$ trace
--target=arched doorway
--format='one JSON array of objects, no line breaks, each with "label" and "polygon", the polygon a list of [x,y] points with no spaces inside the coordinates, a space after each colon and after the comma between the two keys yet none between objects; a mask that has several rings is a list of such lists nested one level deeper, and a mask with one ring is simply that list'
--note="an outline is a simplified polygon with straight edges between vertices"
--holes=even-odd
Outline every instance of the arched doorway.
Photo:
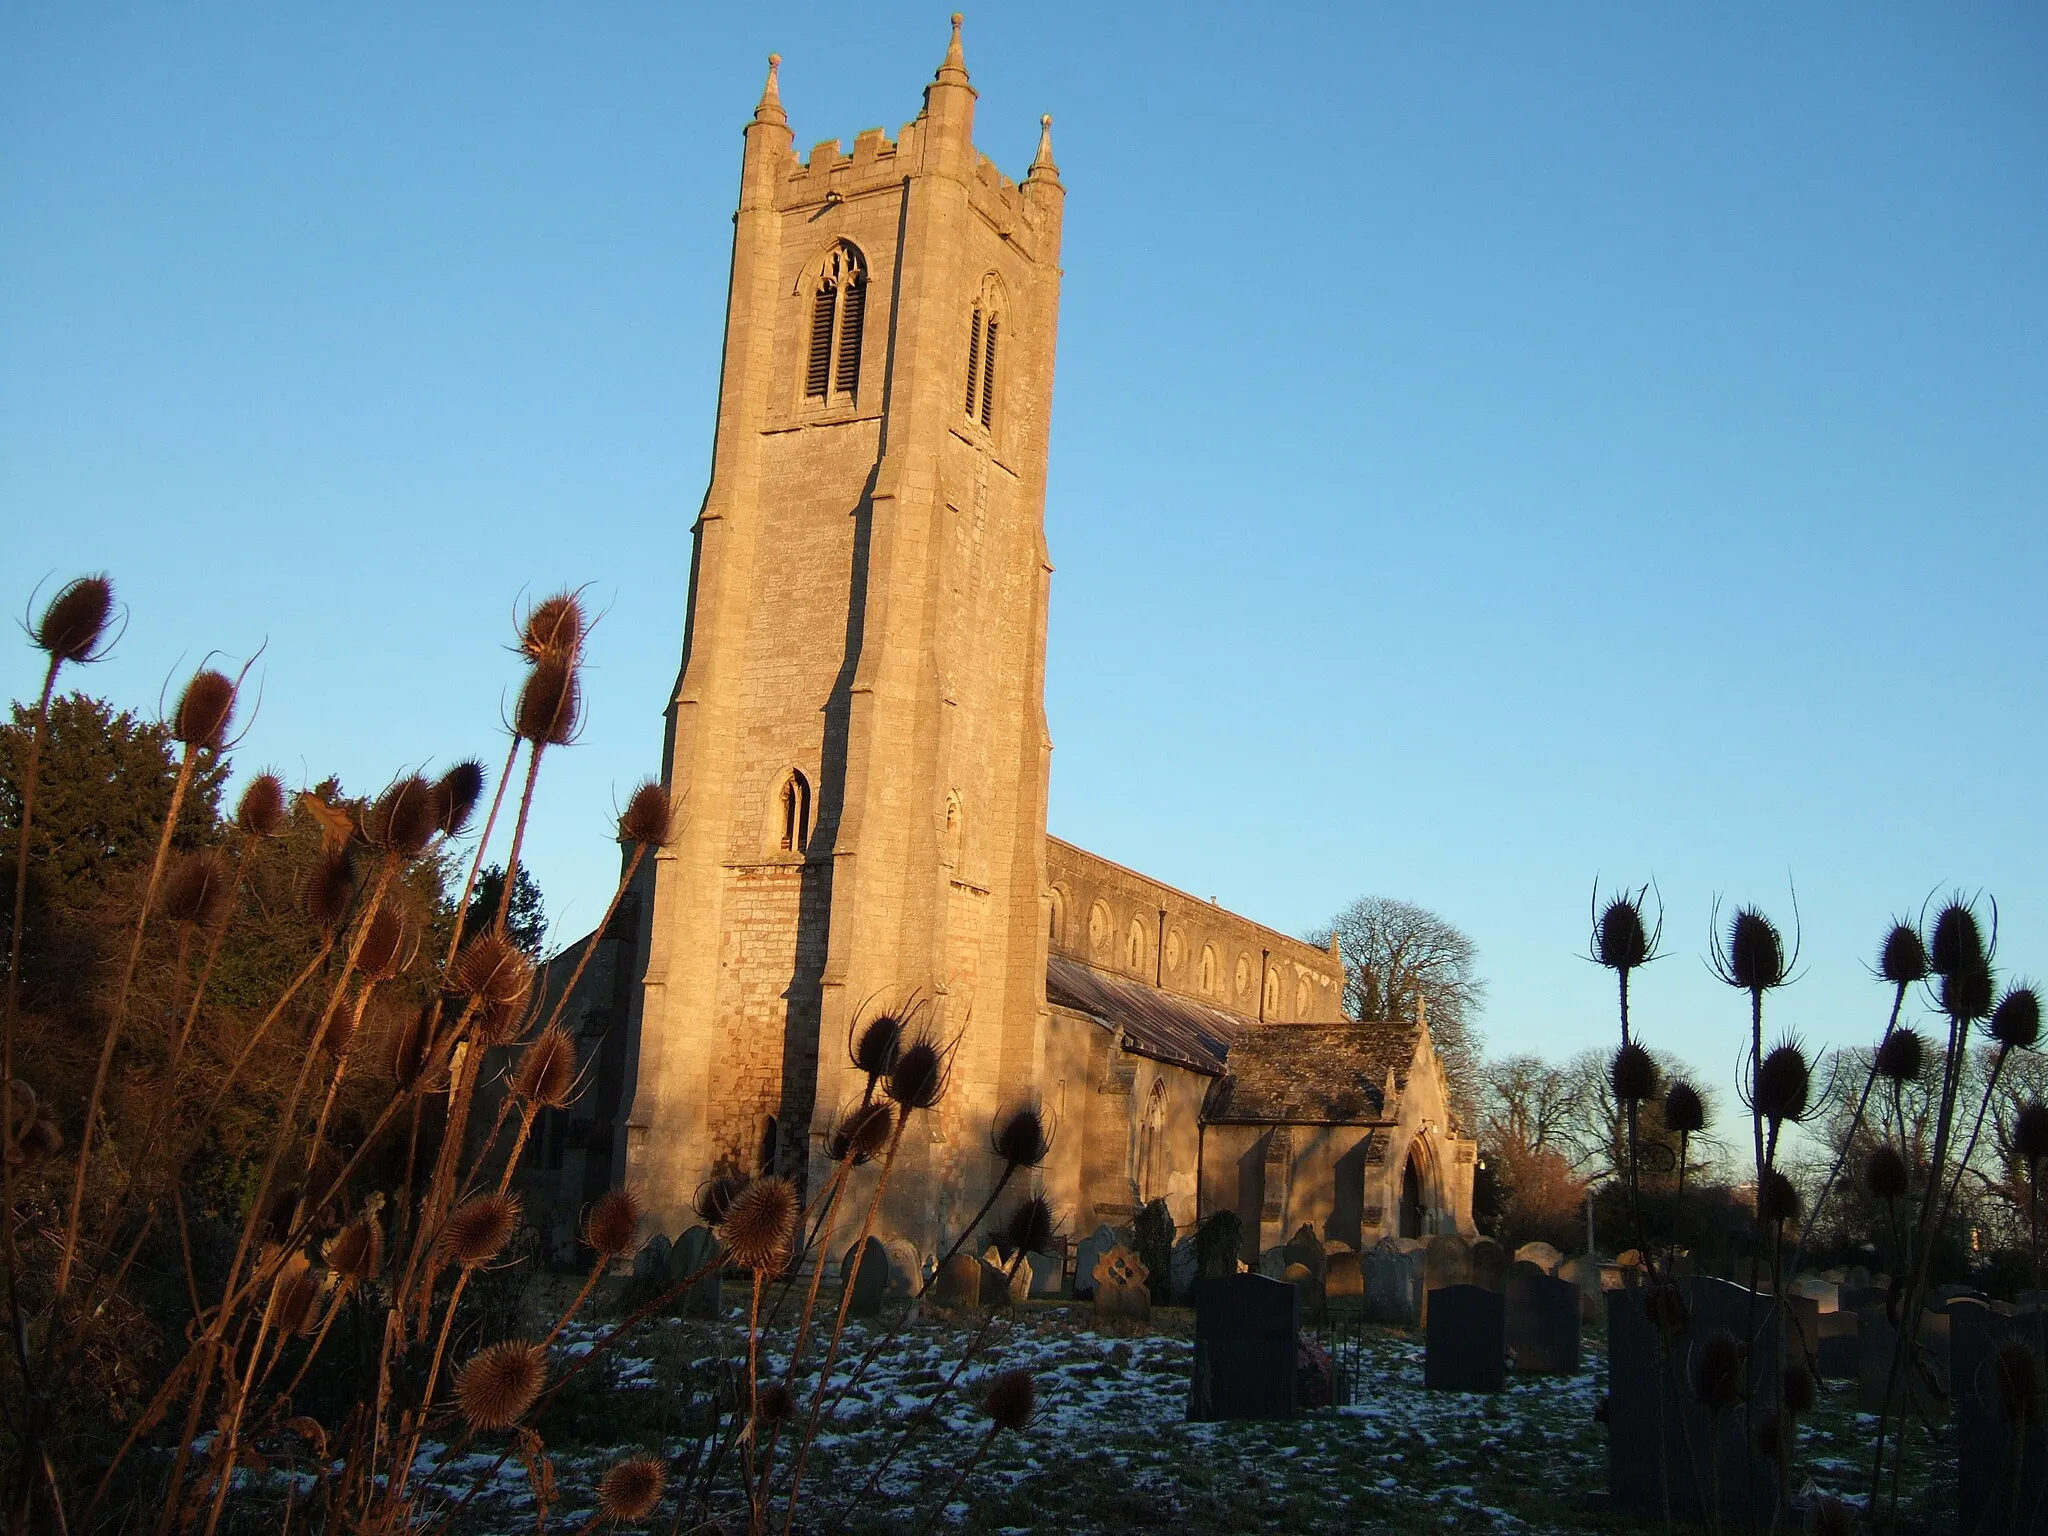
[{"label": "arched doorway", "polygon": [[1425,1213],[1423,1191],[1423,1179],[1415,1156],[1411,1153],[1404,1166],[1399,1213],[1399,1236],[1420,1239],[1424,1234]]}]

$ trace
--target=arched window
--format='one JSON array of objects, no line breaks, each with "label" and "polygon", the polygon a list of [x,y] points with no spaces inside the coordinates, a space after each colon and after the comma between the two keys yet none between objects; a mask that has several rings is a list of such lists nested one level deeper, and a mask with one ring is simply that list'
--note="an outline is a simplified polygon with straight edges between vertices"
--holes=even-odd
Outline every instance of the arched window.
[{"label": "arched window", "polygon": [[958,790],[949,792],[946,804],[943,832],[943,861],[950,866],[958,866],[964,834],[964,804]]},{"label": "arched window", "polygon": [[867,274],[860,253],[842,242],[827,253],[811,298],[811,317],[805,385],[806,397],[820,401],[856,395],[860,372]]},{"label": "arched window", "polygon": [[1058,949],[1063,943],[1065,919],[1065,894],[1059,887],[1055,886],[1049,891],[1048,910],[1048,939],[1051,946]]},{"label": "arched window", "polygon": [[966,418],[986,429],[992,429],[997,375],[997,361],[1002,322],[1001,290],[992,273],[984,282],[971,314],[964,406]]},{"label": "arched window", "polygon": [[1199,976],[1199,990],[1204,995],[1213,995],[1216,990],[1218,982],[1218,959],[1213,945],[1205,945],[1201,956]]},{"label": "arched window", "polygon": [[1148,1201],[1163,1196],[1168,1175],[1164,1128],[1166,1097],[1163,1077],[1155,1079],[1149,1092],[1140,1127],[1138,1179],[1141,1200]]},{"label": "arched window", "polygon": [[1268,970],[1263,991],[1264,1009],[1264,1016],[1270,1020],[1278,1017],[1281,1009],[1282,993],[1281,981],[1277,971]]},{"label": "arched window", "polygon": [[1127,935],[1125,960],[1127,967],[1135,972],[1147,970],[1149,959],[1146,942],[1146,932],[1142,919],[1133,918]]},{"label": "arched window", "polygon": [[806,851],[811,828],[811,787],[801,771],[792,769],[784,782],[779,800],[780,822],[779,847],[785,851],[799,854]]},{"label": "arched window", "polygon": [[1295,1002],[1295,1011],[1297,1019],[1306,1019],[1310,1012],[1313,999],[1313,991],[1310,979],[1305,975],[1299,978],[1297,982]]}]

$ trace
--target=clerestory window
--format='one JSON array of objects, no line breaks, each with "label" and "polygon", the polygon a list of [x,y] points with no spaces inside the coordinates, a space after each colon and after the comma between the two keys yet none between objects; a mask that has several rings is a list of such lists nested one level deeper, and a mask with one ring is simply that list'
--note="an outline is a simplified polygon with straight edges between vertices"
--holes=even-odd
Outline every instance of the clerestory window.
[{"label": "clerestory window", "polygon": [[850,399],[857,394],[862,350],[867,273],[861,255],[849,245],[836,244],[825,258],[812,299],[805,387],[806,397],[823,402],[838,398]]}]

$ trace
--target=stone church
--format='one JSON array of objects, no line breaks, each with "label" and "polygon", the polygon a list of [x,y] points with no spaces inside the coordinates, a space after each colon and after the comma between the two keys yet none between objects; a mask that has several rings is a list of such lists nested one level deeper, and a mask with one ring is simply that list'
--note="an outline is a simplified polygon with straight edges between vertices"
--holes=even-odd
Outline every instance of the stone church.
[{"label": "stone church", "polygon": [[1456,1124],[1425,1022],[1347,1023],[1339,957],[1047,835],[1049,739],[1043,703],[1050,562],[1043,525],[1065,195],[1045,118],[1034,160],[1015,182],[974,148],[975,104],[958,19],[921,111],[892,140],[877,128],[797,154],[773,60],[744,141],[711,481],[695,528],[684,647],[662,766],[679,808],[678,834],[604,934],[568,1015],[586,1054],[587,1089],[537,1137],[522,1176],[530,1198],[565,1214],[621,1181],[647,1197],[654,1230],[680,1231],[699,1185],[718,1172],[825,1168],[819,1144],[861,1085],[847,1042],[876,1009],[909,1007],[954,1046],[950,1092],[907,1136],[883,1206],[883,1236],[910,1272],[978,1208],[995,1174],[987,1133],[1002,1107],[1037,1102],[1058,1126],[1042,1185],[1071,1234],[1125,1221],[1141,1202],[1164,1198],[1182,1229],[1217,1209],[1239,1213],[1250,1258],[1307,1224],[1332,1241],[1457,1230],[1470,1235],[1474,1144]]}]

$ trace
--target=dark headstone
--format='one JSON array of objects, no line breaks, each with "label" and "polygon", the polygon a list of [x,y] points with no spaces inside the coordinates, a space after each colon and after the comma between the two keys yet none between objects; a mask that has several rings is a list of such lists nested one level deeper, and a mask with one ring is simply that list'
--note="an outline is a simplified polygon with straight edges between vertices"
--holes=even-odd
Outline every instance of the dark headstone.
[{"label": "dark headstone", "polygon": [[972,1307],[980,1304],[983,1266],[981,1261],[970,1254],[962,1253],[953,1256],[936,1274],[931,1294],[934,1303],[941,1306]]},{"label": "dark headstone", "polygon": [[1364,1279],[1359,1255],[1347,1247],[1333,1247],[1327,1256],[1324,1289],[1326,1304],[1354,1307],[1362,1305],[1364,1298]]},{"label": "dark headstone", "polygon": [[1601,1266],[1597,1259],[1582,1255],[1565,1259],[1556,1272],[1557,1277],[1573,1284],[1580,1290],[1581,1323],[1591,1323],[1604,1316],[1605,1307]]},{"label": "dark headstone", "polygon": [[1574,1374],[1580,1367],[1580,1293],[1577,1286],[1547,1274],[1535,1263],[1519,1260],[1510,1267],[1504,1286],[1507,1349],[1518,1374]]},{"label": "dark headstone", "polygon": [[1364,1254],[1361,1262],[1364,1275],[1366,1316],[1373,1321],[1408,1328],[1419,1325],[1421,1297],[1421,1264],[1415,1255],[1384,1242]]},{"label": "dark headstone", "polygon": [[1857,1379],[1859,1372],[1859,1346],[1858,1335],[1860,1320],[1857,1313],[1852,1311],[1837,1311],[1820,1316],[1817,1357],[1820,1374],[1827,1379]]},{"label": "dark headstone", "polygon": [[632,1270],[636,1279],[667,1283],[670,1275],[669,1263],[672,1251],[671,1245],[665,1235],[655,1232],[632,1258]]},{"label": "dark headstone", "polygon": [[715,1233],[708,1226],[696,1225],[685,1231],[671,1250],[668,1260],[674,1283],[679,1283],[709,1266],[709,1270],[691,1287],[684,1300],[685,1315],[698,1317],[717,1317],[721,1312],[722,1290],[721,1268],[712,1261],[718,1256],[719,1246]]},{"label": "dark headstone", "polygon": [[1786,1297],[1787,1325],[1785,1342],[1788,1363],[1817,1360],[1822,1314],[1817,1300],[1810,1296],[1791,1294]]},{"label": "dark headstone", "polygon": [[1430,1293],[1449,1286],[1472,1283],[1470,1248],[1462,1238],[1454,1234],[1440,1234],[1429,1239],[1424,1250],[1422,1321],[1427,1324]]},{"label": "dark headstone", "polygon": [[1425,1327],[1426,1346],[1423,1385],[1430,1390],[1491,1393],[1503,1390],[1505,1383],[1505,1297],[1502,1292],[1463,1283],[1431,1291]]},{"label": "dark headstone", "polygon": [[1012,1301],[1010,1276],[1003,1266],[985,1257],[980,1261],[979,1303],[994,1310],[1008,1307]]},{"label": "dark headstone", "polygon": [[1960,1493],[1960,1531],[1969,1536],[2014,1536],[2048,1532],[2048,1431],[2041,1412],[2048,1404],[2036,1404],[2035,1423],[2016,1438],[1999,1410],[1997,1377],[1992,1364],[1994,1352],[2008,1339],[2017,1339],[2039,1357],[2048,1341],[2048,1324],[2036,1308],[2003,1315],[1987,1306],[1959,1300],[1950,1306],[1955,1419]]},{"label": "dark headstone", "polygon": [[1507,1252],[1497,1241],[1482,1237],[1470,1244],[1471,1283],[1496,1291],[1503,1289],[1510,1262]]},{"label": "dark headstone", "polygon": [[1551,1244],[1541,1241],[1533,1241],[1517,1247],[1513,1256],[1514,1260],[1530,1262],[1541,1268],[1546,1275],[1555,1276],[1564,1259],[1562,1253]]},{"label": "dark headstone", "polygon": [[1304,1316],[1319,1317],[1323,1310],[1323,1297],[1321,1285],[1314,1273],[1308,1266],[1292,1262],[1282,1274],[1283,1282],[1295,1285],[1301,1293],[1301,1308]]},{"label": "dark headstone", "polygon": [[[1673,1515],[1688,1519],[1701,1516],[1700,1489],[1711,1505],[1717,1483],[1724,1522],[1733,1520],[1753,1506],[1766,1517],[1775,1503],[1775,1479],[1765,1458],[1749,1456],[1741,1408],[1723,1412],[1718,1427],[1689,1389],[1691,1363],[1705,1340],[1720,1332],[1755,1341],[1748,1353],[1749,1397],[1758,1415],[1775,1412],[1782,1375],[1782,1333],[1768,1296],[1754,1296],[1745,1288],[1706,1276],[1681,1281],[1689,1323],[1667,1354],[1644,1310],[1646,1289],[1637,1285],[1608,1291],[1606,1297],[1609,1349],[1609,1488],[1616,1506],[1646,1518],[1662,1519],[1667,1488]],[[1705,1449],[1718,1443],[1718,1458]]]},{"label": "dark headstone", "polygon": [[1291,1419],[1296,1415],[1298,1386],[1298,1335],[1301,1319],[1300,1292],[1292,1285],[1255,1274],[1199,1279],[1196,1289],[1196,1348],[1188,1414],[1190,1420]]},{"label": "dark headstone", "polygon": [[850,1316],[871,1317],[879,1314],[889,1281],[889,1260],[887,1252],[880,1240],[870,1235],[858,1249],[850,1247],[841,1260],[841,1282],[852,1286]]},{"label": "dark headstone", "polygon": [[1885,1404],[1889,1386],[1891,1411],[1896,1413],[1904,1403],[1909,1387],[1919,1410],[1938,1422],[1945,1413],[1950,1361],[1950,1320],[1947,1313],[1924,1313],[1913,1358],[1894,1372],[1899,1331],[1891,1324],[1883,1307],[1866,1307],[1859,1312],[1858,1357],[1859,1405],[1864,1412],[1877,1413]]},{"label": "dark headstone", "polygon": [[1197,1234],[1191,1232],[1174,1243],[1170,1257],[1171,1299],[1176,1304],[1187,1304],[1191,1302],[1195,1282],[1199,1276],[1200,1260]]},{"label": "dark headstone", "polygon": [[1026,1268],[1028,1272],[1028,1295],[1034,1298],[1059,1296],[1062,1292],[1065,1280],[1063,1263],[1059,1256],[1029,1252],[1026,1256]]},{"label": "dark headstone", "polygon": [[1312,1228],[1305,1224],[1298,1228],[1283,1250],[1287,1263],[1305,1266],[1320,1282],[1324,1272],[1327,1254],[1324,1244],[1317,1238]]}]

